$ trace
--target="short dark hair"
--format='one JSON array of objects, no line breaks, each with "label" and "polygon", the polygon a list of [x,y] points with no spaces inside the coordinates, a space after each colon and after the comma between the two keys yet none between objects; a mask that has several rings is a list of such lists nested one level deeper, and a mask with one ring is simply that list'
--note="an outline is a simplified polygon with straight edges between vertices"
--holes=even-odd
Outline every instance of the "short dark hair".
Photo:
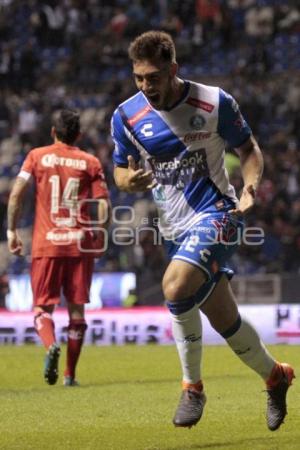
[{"label": "short dark hair", "polygon": [[54,119],[53,124],[55,129],[56,137],[61,141],[69,145],[73,144],[77,138],[80,132],[80,117],[79,113],[75,110],[69,109],[62,109],[57,115]]},{"label": "short dark hair", "polygon": [[168,33],[160,31],[156,31],[152,30],[144,33],[136,37],[131,43],[129,47],[128,52],[129,57],[133,62],[137,61],[146,60],[157,62],[171,63],[176,61],[176,52],[174,43],[172,37]]}]

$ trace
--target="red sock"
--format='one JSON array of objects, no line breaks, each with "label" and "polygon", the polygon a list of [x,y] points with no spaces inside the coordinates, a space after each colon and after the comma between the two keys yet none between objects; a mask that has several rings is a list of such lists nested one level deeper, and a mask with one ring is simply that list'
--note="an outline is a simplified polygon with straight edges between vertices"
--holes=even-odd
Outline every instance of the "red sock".
[{"label": "red sock", "polygon": [[56,339],[55,338],[55,327],[54,322],[50,314],[45,312],[42,312],[37,314],[34,318],[34,323],[35,329],[41,340],[44,346],[45,346],[47,350],[51,345],[55,343]]},{"label": "red sock", "polygon": [[79,357],[84,339],[85,332],[87,328],[87,325],[84,319],[78,319],[76,320],[70,320],[68,328],[67,358],[66,367],[64,374],[65,376],[69,376],[75,379],[75,371],[76,367]]}]

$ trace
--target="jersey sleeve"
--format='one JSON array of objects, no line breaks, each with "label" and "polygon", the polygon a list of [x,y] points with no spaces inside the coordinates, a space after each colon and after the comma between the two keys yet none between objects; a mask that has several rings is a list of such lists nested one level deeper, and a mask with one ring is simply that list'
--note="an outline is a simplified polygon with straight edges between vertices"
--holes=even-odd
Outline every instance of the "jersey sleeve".
[{"label": "jersey sleeve", "polygon": [[35,160],[33,151],[30,151],[26,157],[23,163],[19,173],[18,176],[26,180],[28,180],[33,176],[35,175]]},{"label": "jersey sleeve", "polygon": [[237,102],[231,95],[220,89],[219,100],[219,107],[218,128],[217,130],[219,134],[228,144],[234,148],[238,148],[240,146],[245,143],[252,133],[251,129],[241,113]]},{"label": "jersey sleeve", "polygon": [[105,179],[105,176],[101,165],[98,159],[93,157],[93,161],[91,173],[91,192],[92,198],[108,198],[109,194],[107,186]]},{"label": "jersey sleeve", "polygon": [[131,142],[126,134],[125,130],[125,126],[122,119],[121,115],[118,109],[114,113],[111,122],[111,134],[115,145],[113,153],[113,160],[116,165],[120,167],[128,167],[128,162],[127,158],[130,154],[134,159],[137,163],[140,159],[140,155],[135,145]]}]

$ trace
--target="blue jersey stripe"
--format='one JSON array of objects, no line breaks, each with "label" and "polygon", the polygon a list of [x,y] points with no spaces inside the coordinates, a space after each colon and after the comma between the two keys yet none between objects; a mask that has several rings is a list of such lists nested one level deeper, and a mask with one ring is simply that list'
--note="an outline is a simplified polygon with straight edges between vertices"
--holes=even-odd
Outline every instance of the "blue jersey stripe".
[{"label": "blue jersey stripe", "polygon": [[[187,148],[171,129],[169,125],[162,119],[157,111],[151,109],[145,116],[131,127],[131,132],[138,142],[143,142],[143,146],[150,155],[156,156],[168,154],[175,156]],[[138,98],[139,108],[135,107],[132,111],[131,104],[123,104],[123,112],[128,122],[133,115],[134,117],[133,110],[135,114],[148,104],[142,92]],[[145,138],[143,132],[144,128],[142,127],[149,125],[149,129],[148,133],[152,135]]]}]

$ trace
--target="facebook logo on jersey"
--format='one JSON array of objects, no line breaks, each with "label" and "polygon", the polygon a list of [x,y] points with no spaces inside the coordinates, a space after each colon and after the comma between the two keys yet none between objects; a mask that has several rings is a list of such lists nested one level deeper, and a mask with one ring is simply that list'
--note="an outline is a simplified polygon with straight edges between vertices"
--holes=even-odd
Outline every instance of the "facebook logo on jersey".
[{"label": "facebook logo on jersey", "polygon": [[156,179],[161,185],[174,185],[178,190],[182,190],[189,183],[203,177],[207,177],[209,174],[206,151],[202,148],[192,152],[187,152],[185,151],[176,157],[166,160],[153,157],[148,159],[150,163]]},{"label": "facebook logo on jersey", "polygon": [[146,137],[150,137],[153,136],[154,132],[153,134],[152,127],[153,127],[152,123],[146,123],[146,125],[145,123],[141,129],[141,133]]}]

